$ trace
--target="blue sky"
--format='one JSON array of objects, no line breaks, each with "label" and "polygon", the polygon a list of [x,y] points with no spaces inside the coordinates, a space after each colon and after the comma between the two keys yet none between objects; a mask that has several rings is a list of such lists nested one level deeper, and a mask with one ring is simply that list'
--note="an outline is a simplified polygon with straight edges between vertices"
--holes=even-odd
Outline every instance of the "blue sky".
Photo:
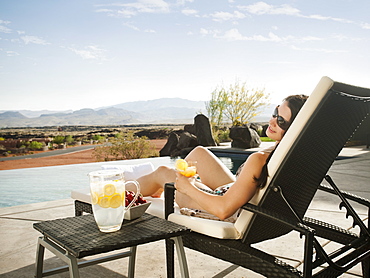
[{"label": "blue sky", "polygon": [[338,81],[370,88],[370,1],[366,0],[258,1],[224,0],[129,0],[125,1],[87,0],[56,0],[50,1],[30,0],[0,0],[0,110],[59,110],[92,108],[132,101],[154,99],[165,97],[179,97],[192,100],[209,100],[212,92],[218,85],[228,86],[236,81],[245,82],[251,88],[264,88],[271,96],[271,102],[276,103],[289,94],[301,93],[310,94],[322,76],[326,75]]}]

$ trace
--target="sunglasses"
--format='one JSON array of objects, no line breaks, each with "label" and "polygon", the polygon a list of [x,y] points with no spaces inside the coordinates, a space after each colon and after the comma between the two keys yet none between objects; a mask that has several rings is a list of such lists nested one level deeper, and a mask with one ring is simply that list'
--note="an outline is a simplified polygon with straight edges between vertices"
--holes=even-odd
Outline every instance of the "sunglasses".
[{"label": "sunglasses", "polygon": [[277,106],[274,111],[272,115],[273,118],[277,118],[277,123],[280,128],[284,130],[288,129],[288,128],[290,124],[290,123],[283,118],[283,117],[278,114],[278,107],[280,106]]}]

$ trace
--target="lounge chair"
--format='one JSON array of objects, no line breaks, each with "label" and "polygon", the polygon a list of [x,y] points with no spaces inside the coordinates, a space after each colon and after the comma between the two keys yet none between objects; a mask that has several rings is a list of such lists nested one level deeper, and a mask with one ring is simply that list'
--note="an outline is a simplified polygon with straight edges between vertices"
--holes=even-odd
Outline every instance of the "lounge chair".
[{"label": "lounge chair", "polygon": [[[333,81],[327,77],[323,77],[315,89],[280,143],[268,164],[269,174],[268,185],[257,193],[251,201],[242,207],[242,212],[235,223],[204,219],[173,213],[174,195],[174,184],[165,184],[165,214],[167,219],[188,227],[193,231],[183,238],[184,246],[249,269],[268,277],[337,277],[359,263],[362,264],[363,277],[370,277],[370,234],[369,229],[352,208],[348,200],[354,201],[365,206],[369,211],[370,201],[365,199],[341,192],[327,174],[330,167],[347,141],[359,125],[370,113],[370,90]],[[354,220],[354,225],[359,227],[360,232],[356,234],[330,224],[326,221],[318,221],[304,216],[317,190],[322,190],[337,195],[340,204]],[[270,239],[276,239],[292,231],[296,231],[302,235],[302,245],[304,256],[303,269],[298,269],[251,245]],[[328,254],[320,244],[320,237],[342,244],[339,249]],[[167,254],[170,261],[168,268],[169,273],[173,273],[173,243],[167,241]],[[321,185],[323,178],[327,180],[331,186]]]}]

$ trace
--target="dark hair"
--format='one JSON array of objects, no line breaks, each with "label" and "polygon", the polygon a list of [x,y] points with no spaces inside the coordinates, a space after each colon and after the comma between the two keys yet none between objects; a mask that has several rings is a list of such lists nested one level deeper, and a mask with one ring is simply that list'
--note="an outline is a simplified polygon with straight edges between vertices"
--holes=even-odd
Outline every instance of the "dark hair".
[{"label": "dark hair", "polygon": [[[284,102],[286,101],[291,111],[291,119],[290,119],[288,128],[284,131],[286,132],[296,117],[301,108],[308,98],[308,96],[301,94],[299,95],[291,95],[285,98],[283,101]],[[270,153],[262,169],[261,174],[259,178],[254,177],[254,180],[258,183],[258,187],[262,188],[266,185],[268,176],[268,170],[267,165],[276,149],[277,145],[274,150]]]},{"label": "dark hair", "polygon": [[292,123],[296,117],[301,108],[308,98],[308,96],[301,94],[299,95],[291,95],[285,98],[283,101],[284,102],[286,101],[291,111],[291,118],[289,122],[289,128]]}]

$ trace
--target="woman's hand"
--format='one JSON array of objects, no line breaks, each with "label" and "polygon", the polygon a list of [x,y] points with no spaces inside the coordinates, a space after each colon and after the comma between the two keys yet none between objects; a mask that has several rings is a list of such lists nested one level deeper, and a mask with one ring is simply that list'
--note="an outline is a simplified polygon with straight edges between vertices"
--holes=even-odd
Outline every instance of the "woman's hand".
[{"label": "woman's hand", "polygon": [[176,177],[175,188],[180,192],[186,195],[190,196],[190,192],[193,187],[193,185],[190,180],[194,180],[194,177],[188,178],[178,172],[176,172]]}]

